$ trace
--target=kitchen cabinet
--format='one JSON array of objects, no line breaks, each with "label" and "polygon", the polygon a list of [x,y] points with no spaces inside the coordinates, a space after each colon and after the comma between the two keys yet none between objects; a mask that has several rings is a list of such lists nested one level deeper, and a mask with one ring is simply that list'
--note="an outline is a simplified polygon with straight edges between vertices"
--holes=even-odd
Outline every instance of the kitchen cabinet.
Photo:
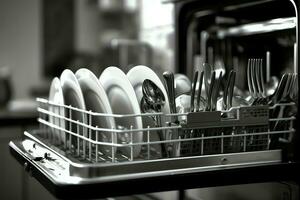
[{"label": "kitchen cabinet", "polygon": [[38,199],[45,200],[56,200],[56,198],[39,183],[36,179],[32,177],[27,173],[26,172],[25,179],[25,183],[26,185],[24,186],[26,190],[26,197],[22,198],[25,200],[40,200]]},{"label": "kitchen cabinet", "polygon": [[18,126],[14,126],[10,127],[0,127],[0,156],[2,160],[0,166],[1,176],[0,174],[1,179],[0,186],[0,199],[7,200],[13,199],[16,200],[25,200],[29,199],[31,200],[35,199],[52,200],[56,199],[46,189],[27,173],[24,170],[22,166],[18,164],[16,160],[12,157],[9,151],[8,143],[12,140],[21,139],[23,134],[23,128]]},{"label": "kitchen cabinet", "polygon": [[0,186],[0,199],[7,199],[22,200],[25,193],[23,185],[25,177],[24,172],[22,166],[17,164],[15,159],[10,155],[8,145],[9,141],[15,139],[21,138],[21,132],[20,128],[16,127],[10,128],[0,128],[0,156],[2,160],[0,166],[1,176],[0,174],[1,179]]},{"label": "kitchen cabinet", "polygon": [[51,200],[56,199],[43,187],[33,178],[29,174],[24,171],[23,166],[18,164],[16,160],[12,157],[9,151],[8,143],[13,140],[18,140],[22,139],[24,130],[29,130],[34,129],[37,123],[36,120],[37,114],[34,109],[31,113],[31,111],[21,112],[23,111],[14,112],[16,111],[0,110],[0,156],[2,160],[0,166],[0,176],[1,180],[0,185],[0,199],[7,200],[11,199],[16,200],[38,199]]}]

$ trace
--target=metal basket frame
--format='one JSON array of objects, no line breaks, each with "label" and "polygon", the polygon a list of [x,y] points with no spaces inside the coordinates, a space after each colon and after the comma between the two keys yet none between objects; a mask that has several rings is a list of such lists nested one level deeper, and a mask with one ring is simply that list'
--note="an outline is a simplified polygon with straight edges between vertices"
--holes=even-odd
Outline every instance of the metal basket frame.
[{"label": "metal basket frame", "polygon": [[[274,119],[270,119],[266,113],[278,106],[294,106],[294,103],[289,103],[277,104],[271,107],[263,106],[236,107],[228,111],[202,112],[196,113],[168,114],[159,113],[129,114],[124,115],[116,114],[97,113],[76,108],[69,105],[62,105],[56,104],[45,99],[37,98],[39,105],[38,110],[39,116],[38,121],[41,127],[35,133],[46,144],[53,145],[78,161],[85,163],[114,163],[132,161],[151,160],[155,160],[163,158],[161,154],[154,148],[162,144],[171,149],[169,157],[182,157],[244,152],[270,150],[270,141],[273,136],[285,138],[289,143],[295,131],[293,122],[296,118],[294,116]],[[154,116],[158,117],[167,123],[160,127],[154,127],[148,126],[145,128],[137,129],[130,125],[125,129],[96,127],[92,125],[92,117],[99,117],[129,118],[138,117],[145,118]],[[270,130],[270,123],[276,121],[284,121],[288,123],[288,128],[281,130]],[[87,117],[87,123],[72,120],[72,112],[78,112]],[[49,110],[49,106],[55,106],[69,113],[68,117],[59,115]],[[99,134],[106,133],[111,134],[112,142],[107,142],[99,141]],[[53,129],[68,136],[64,142],[59,142],[58,138],[54,136]],[[49,122],[49,117],[68,123],[69,127],[54,124]],[[151,135],[158,132],[162,132],[164,136],[164,140],[151,140]],[[144,138],[142,142],[133,142],[133,134],[142,133]],[[112,148],[111,154],[104,153],[99,150],[101,145],[108,146]],[[114,137],[118,137],[121,135],[126,135],[128,141],[114,143]],[[134,147],[138,145],[142,147],[141,153],[138,157],[134,157],[133,153]],[[117,150],[120,148],[130,148],[130,156],[126,156]],[[202,115],[211,116],[210,120],[194,120]],[[170,123],[173,118],[184,119],[177,123]],[[222,118],[226,113],[233,113],[234,117]],[[77,141],[77,147],[71,144],[73,136]],[[248,108],[255,113],[263,113],[256,115],[249,115]],[[83,128],[86,130],[86,134],[82,133]],[[246,112],[247,116],[242,114]]]}]

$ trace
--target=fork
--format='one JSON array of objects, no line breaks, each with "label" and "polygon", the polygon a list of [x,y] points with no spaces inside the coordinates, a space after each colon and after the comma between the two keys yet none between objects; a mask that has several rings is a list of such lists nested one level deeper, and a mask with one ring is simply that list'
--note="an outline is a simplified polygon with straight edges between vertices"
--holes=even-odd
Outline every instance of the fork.
[{"label": "fork", "polygon": [[265,93],[265,89],[263,77],[262,64],[262,59],[248,59],[247,75],[248,89],[249,87],[250,96],[252,97],[250,101],[251,103],[251,105],[263,105],[267,104],[267,97]]},{"label": "fork", "polygon": [[[281,95],[279,103],[280,102],[286,102],[284,101],[292,102],[293,100],[291,98],[292,89],[295,87],[295,75],[291,73],[289,73],[287,79],[284,89]],[[284,112],[286,108],[286,106],[280,106],[278,114],[276,118],[281,118],[285,116]],[[276,130],[279,123],[279,121],[276,121],[276,122],[273,129]]]}]

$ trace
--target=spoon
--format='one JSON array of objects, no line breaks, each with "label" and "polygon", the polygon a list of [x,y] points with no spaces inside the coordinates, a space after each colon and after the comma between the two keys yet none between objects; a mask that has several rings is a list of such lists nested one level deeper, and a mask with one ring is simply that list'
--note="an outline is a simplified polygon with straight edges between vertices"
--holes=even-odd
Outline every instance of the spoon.
[{"label": "spoon", "polygon": [[[163,77],[164,77],[167,88],[167,93],[168,93],[170,109],[171,113],[176,113],[175,93],[174,80],[174,75],[172,72],[168,71],[163,73]],[[168,145],[168,153],[169,151],[171,155],[180,155],[180,149],[179,151],[180,145],[179,143],[172,143]],[[178,132],[174,130],[173,132],[172,130],[172,134],[167,134],[166,137],[168,139],[178,139]],[[176,116],[172,116],[171,118],[171,122],[179,123],[177,118]]]},{"label": "spoon", "polygon": [[[149,113],[157,113],[161,112],[161,110],[165,103],[165,97],[161,89],[152,81],[148,79],[145,79],[142,86],[143,95],[144,95],[141,102],[141,108],[142,112]],[[161,119],[160,116],[154,115],[156,116],[152,116],[153,119],[156,127],[162,127]],[[161,143],[162,151],[164,157],[169,157],[169,153],[167,150],[167,146],[169,146],[165,143]],[[157,130],[158,134],[161,141],[164,141],[166,137],[164,137],[163,133],[161,130]]]},{"label": "spoon", "polygon": [[165,101],[165,98],[163,93],[161,90],[155,83],[148,79],[145,79],[142,86],[142,91],[146,101],[151,105],[152,105],[157,112],[158,112],[159,109],[159,113],[161,110],[161,106],[164,105]]},{"label": "spoon", "polygon": [[[153,113],[160,112],[160,110],[157,110],[157,106],[155,107],[147,102],[145,97],[143,96],[141,100],[140,107],[142,112],[145,113]],[[151,117],[153,120],[156,128],[157,127],[161,127],[161,124],[160,117],[156,115],[152,115],[148,117]],[[166,144],[162,143],[161,144],[161,148],[163,157],[169,157],[169,155],[166,149]],[[160,141],[164,141],[165,140],[163,134],[164,133],[160,130],[158,130],[158,136]],[[163,104],[160,106],[161,107]]]},{"label": "spoon", "polygon": [[[141,101],[140,106],[142,113],[155,113],[159,111],[160,110],[156,110],[156,107],[155,107],[147,102],[146,98],[144,97],[142,97]],[[160,125],[159,120],[157,116],[158,115],[150,115],[152,116],[148,116],[152,118],[154,122],[156,127],[159,127]],[[160,139],[162,139],[161,137]]]},{"label": "spoon", "polygon": [[189,94],[191,90],[191,82],[189,78],[185,75],[184,74],[180,74],[176,73],[178,74],[174,74],[175,86],[175,97],[177,97],[182,94]]}]

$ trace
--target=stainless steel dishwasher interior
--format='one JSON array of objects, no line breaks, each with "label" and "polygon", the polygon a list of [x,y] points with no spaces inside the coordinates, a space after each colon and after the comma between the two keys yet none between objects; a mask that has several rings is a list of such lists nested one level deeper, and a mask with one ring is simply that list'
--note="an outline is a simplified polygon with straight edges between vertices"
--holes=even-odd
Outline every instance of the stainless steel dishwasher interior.
[{"label": "stainless steel dishwasher interior", "polygon": [[[236,103],[230,109],[193,111],[179,113],[165,114],[161,112],[131,115],[99,113],[78,108],[67,105],[57,104],[42,98],[37,98],[40,126],[38,130],[29,130],[24,133],[25,140],[10,142],[11,149],[19,154],[26,160],[25,165],[38,169],[50,180],[58,185],[103,183],[115,180],[129,180],[137,178],[156,177],[229,168],[287,162],[294,159],[293,148],[295,135],[299,132],[296,128],[297,117],[297,111],[290,116],[273,116],[269,114],[283,107],[297,109],[298,101],[286,101],[269,104],[256,104],[240,105]],[[191,78],[196,70],[203,71],[204,62],[211,65],[215,71],[222,71],[224,77],[228,77],[229,71],[233,69],[236,73],[236,84],[234,88],[234,96],[249,96],[247,81],[247,67],[254,57],[263,61],[266,86],[275,84],[274,77],[281,77],[285,74],[298,74],[298,22],[293,1],[275,0],[250,2],[239,4],[222,4],[211,9],[209,5],[201,7],[201,1],[196,1],[200,9],[193,9],[183,24],[178,23],[178,41],[177,50],[180,54],[177,61],[179,72],[184,73]],[[155,118],[163,122],[161,126],[136,128],[130,124],[126,127],[113,127],[105,128],[92,125],[92,120],[95,116],[103,119],[116,118]],[[72,119],[74,112],[85,117],[85,122]],[[133,140],[135,134],[143,135],[143,140],[137,142]],[[158,133],[163,135],[162,139],[154,139],[150,136]],[[58,115],[52,109],[64,110],[65,115]],[[99,140],[104,135],[109,135],[111,140]],[[161,146],[165,147],[168,152],[167,157],[163,154]],[[57,135],[64,135],[62,142],[58,142]],[[136,148],[140,148],[140,153],[135,153]],[[126,153],[120,149],[126,149]]]}]

